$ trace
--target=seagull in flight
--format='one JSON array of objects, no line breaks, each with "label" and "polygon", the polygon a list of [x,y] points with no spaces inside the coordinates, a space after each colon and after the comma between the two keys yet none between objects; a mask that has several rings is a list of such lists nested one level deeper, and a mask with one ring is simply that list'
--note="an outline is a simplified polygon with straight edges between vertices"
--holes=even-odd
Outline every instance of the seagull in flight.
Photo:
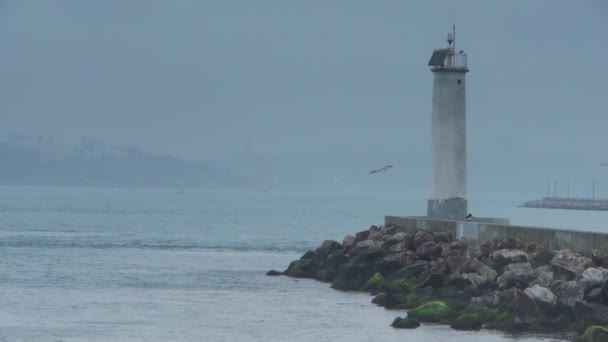
[{"label": "seagull in flight", "polygon": [[383,167],[378,169],[375,169],[369,172],[370,175],[373,174],[385,171],[391,168],[393,168],[393,165],[387,165]]}]

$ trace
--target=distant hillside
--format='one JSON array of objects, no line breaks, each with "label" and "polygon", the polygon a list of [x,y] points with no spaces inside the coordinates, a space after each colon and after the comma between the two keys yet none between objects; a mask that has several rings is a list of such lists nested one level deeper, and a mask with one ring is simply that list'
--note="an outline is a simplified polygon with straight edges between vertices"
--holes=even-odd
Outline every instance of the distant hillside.
[{"label": "distant hillside", "polygon": [[[346,148],[337,148],[313,152],[304,152],[273,156],[266,156],[250,152],[226,157],[220,160],[190,161],[173,156],[150,153],[135,147],[113,147],[97,139],[83,138],[74,146],[65,146],[48,137],[15,136],[5,142],[0,142],[0,184],[148,187],[159,187],[278,191],[361,191],[388,192],[424,197],[428,195],[431,169],[429,152],[424,145],[408,148],[357,150]],[[596,181],[595,189],[597,197],[608,197],[608,169],[600,167],[595,156],[574,156],[523,151],[510,151],[469,150],[467,189],[470,197],[510,197],[522,200],[547,196],[547,181],[558,180],[557,196],[565,196],[568,181],[571,196],[586,197],[591,196],[592,180]],[[392,164],[394,167],[373,175],[368,171]]]},{"label": "distant hillside", "polygon": [[0,170],[0,184],[54,185],[148,187],[216,187],[228,182],[221,172],[202,162],[186,161],[176,157],[159,155],[143,151],[135,147],[109,147],[104,142],[91,138],[83,138],[78,145],[66,147],[57,143],[51,138],[42,137],[30,138],[18,135],[7,142],[0,142],[0,159],[2,163]]}]

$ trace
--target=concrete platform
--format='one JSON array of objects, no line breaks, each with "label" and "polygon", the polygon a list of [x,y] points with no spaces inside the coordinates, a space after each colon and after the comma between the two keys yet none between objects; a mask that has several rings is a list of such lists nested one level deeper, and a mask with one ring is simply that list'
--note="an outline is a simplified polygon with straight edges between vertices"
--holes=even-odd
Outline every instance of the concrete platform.
[{"label": "concrete platform", "polygon": [[589,257],[593,249],[608,252],[608,233],[603,233],[542,227],[522,226],[510,225],[507,219],[495,218],[477,218],[473,221],[462,221],[430,219],[426,217],[406,216],[385,216],[385,224],[394,224],[403,228],[407,231],[426,230],[432,232],[448,232],[455,238],[465,238],[477,240],[481,242],[496,239],[516,238],[525,243],[536,243],[540,246],[556,250],[563,249],[572,249]]}]

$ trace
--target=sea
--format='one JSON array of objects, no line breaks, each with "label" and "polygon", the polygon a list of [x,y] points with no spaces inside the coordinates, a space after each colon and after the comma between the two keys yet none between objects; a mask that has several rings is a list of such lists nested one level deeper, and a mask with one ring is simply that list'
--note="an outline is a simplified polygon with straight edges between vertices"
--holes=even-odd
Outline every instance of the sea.
[{"label": "sea", "polygon": [[[405,311],[386,309],[373,305],[368,294],[333,290],[326,284],[314,280],[265,276],[268,269],[282,270],[308,250],[316,248],[327,238],[342,241],[343,237],[382,223],[385,214],[418,215],[425,213],[426,199],[403,195],[376,193],[357,193],[221,191],[158,189],[37,187],[0,187],[0,341],[373,341],[497,341],[560,341],[569,338],[564,335],[513,335],[495,331],[459,332],[442,325],[426,324],[415,330],[392,329],[390,324],[396,316],[405,316]],[[601,231],[607,228],[608,213],[517,208],[522,199],[471,199],[469,206],[474,215],[508,217],[512,223]]]}]

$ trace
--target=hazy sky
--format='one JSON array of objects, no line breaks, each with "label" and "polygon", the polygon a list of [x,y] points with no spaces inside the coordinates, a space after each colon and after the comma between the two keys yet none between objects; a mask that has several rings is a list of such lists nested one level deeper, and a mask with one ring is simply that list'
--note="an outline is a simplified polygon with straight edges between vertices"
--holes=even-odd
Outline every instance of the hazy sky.
[{"label": "hazy sky", "polygon": [[443,47],[455,12],[458,48],[469,52],[468,111],[469,150],[502,153],[528,151],[583,154],[607,161],[608,95],[608,0],[575,1],[354,1],[271,1],[103,0],[12,1],[3,1],[0,10],[0,139],[14,133],[55,136],[67,142],[88,134],[115,144],[136,145],[152,151],[168,152],[192,158],[210,158],[249,150],[268,155],[349,147],[358,150],[399,146],[412,149],[429,148],[432,74],[426,65],[433,49]]}]

